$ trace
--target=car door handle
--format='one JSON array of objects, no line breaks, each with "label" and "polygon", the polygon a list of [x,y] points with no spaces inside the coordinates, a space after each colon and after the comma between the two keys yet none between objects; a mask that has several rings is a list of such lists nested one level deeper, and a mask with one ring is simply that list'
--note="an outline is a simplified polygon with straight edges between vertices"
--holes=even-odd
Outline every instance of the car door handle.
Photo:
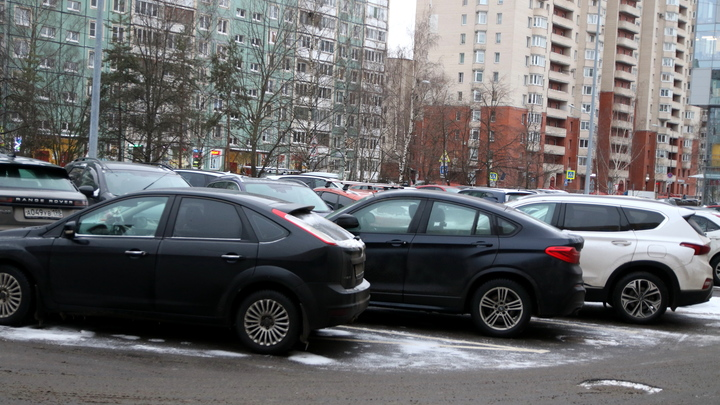
[{"label": "car door handle", "polygon": [[471,243],[472,246],[485,247],[492,247],[494,243],[490,243],[485,241],[477,241],[473,243]]},{"label": "car door handle", "polygon": [[408,244],[408,242],[404,240],[399,240],[395,239],[397,240],[392,240],[385,242],[393,246],[404,246]]},{"label": "car door handle", "polygon": [[632,242],[625,240],[616,240],[611,242],[613,245],[622,246],[629,246],[633,243]]},{"label": "car door handle", "polygon": [[221,258],[222,258],[229,261],[235,261],[241,259],[242,257],[241,255],[233,254],[226,254],[221,256]]},{"label": "car door handle", "polygon": [[127,250],[129,251],[125,251],[125,254],[129,256],[137,257],[141,257],[146,255],[146,253],[145,251],[137,250]]}]

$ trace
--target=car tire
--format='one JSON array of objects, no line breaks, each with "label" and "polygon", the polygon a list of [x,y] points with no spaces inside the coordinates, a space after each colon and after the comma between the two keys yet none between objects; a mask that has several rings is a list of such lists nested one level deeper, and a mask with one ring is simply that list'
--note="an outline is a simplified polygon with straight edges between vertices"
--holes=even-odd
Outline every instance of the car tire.
[{"label": "car tire", "polygon": [[478,288],[473,297],[471,315],[476,326],[484,335],[496,337],[512,337],[521,333],[530,322],[532,311],[531,299],[525,288],[513,281],[505,279],[496,279],[485,283]]},{"label": "car tire", "polygon": [[29,281],[26,275],[21,271],[15,267],[6,265],[0,266],[0,325],[11,326],[20,326],[28,321],[34,302],[33,292]]},{"label": "car tire", "polygon": [[243,300],[238,310],[236,320],[236,329],[242,343],[254,352],[264,354],[281,354],[290,350],[298,340],[301,328],[301,318],[297,305],[284,294],[271,290],[263,290],[251,294]]},{"label": "car tire", "polygon": [[710,263],[713,269],[713,275],[714,285],[716,286],[720,286],[720,255],[716,255],[718,256],[713,257]]},{"label": "car tire", "polygon": [[614,286],[611,299],[612,305],[616,312],[624,321],[639,324],[646,324],[654,322],[665,313],[668,303],[669,296],[664,282],[658,277],[650,273],[644,272],[635,272],[627,275],[621,279]]}]

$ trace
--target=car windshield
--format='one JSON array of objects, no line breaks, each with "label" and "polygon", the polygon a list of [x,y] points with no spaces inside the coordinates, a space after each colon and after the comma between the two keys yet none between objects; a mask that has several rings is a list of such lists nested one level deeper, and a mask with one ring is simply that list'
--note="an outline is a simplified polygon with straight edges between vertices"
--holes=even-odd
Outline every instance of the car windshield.
[{"label": "car windshield", "polygon": [[180,176],[172,172],[154,172],[132,171],[127,171],[123,172],[110,172],[106,174],[107,186],[110,193],[117,195],[121,195],[135,191],[150,189],[181,187],[189,187],[189,184]]},{"label": "car windshield", "polygon": [[38,189],[65,191],[76,191],[70,180],[61,174],[61,171],[54,170],[43,167],[21,167],[9,165],[0,165],[0,187],[5,188],[15,188]]},{"label": "car windshield", "polygon": [[312,211],[326,213],[331,211],[325,202],[310,188],[300,185],[295,185],[279,183],[278,184],[266,183],[245,183],[245,190],[249,192],[274,197],[286,201],[315,207]]}]

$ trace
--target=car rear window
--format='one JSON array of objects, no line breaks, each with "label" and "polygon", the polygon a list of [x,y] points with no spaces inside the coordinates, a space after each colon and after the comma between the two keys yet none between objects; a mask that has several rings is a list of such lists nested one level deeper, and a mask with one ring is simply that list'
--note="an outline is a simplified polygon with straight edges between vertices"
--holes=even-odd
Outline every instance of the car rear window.
[{"label": "car rear window", "polygon": [[663,215],[657,212],[631,208],[623,208],[624,211],[629,221],[632,230],[647,230],[656,228],[666,219]]},{"label": "car rear window", "polygon": [[312,212],[293,212],[292,215],[301,220],[311,227],[314,228],[337,241],[342,241],[354,238],[354,235],[332,222],[319,215]]},{"label": "car rear window", "polygon": [[4,188],[14,188],[41,189],[63,191],[76,191],[73,185],[70,181],[61,171],[39,166],[34,167],[30,166],[26,167],[21,167],[10,165],[0,165],[0,186]]}]

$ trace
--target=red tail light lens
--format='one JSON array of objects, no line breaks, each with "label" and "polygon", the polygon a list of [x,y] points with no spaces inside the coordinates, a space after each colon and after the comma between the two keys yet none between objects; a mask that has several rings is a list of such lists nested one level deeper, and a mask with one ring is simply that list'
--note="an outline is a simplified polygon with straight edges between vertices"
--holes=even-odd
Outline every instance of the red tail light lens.
[{"label": "red tail light lens", "polygon": [[554,246],[546,248],[545,253],[551,256],[566,262],[573,264],[578,264],[580,260],[580,252],[576,248],[568,246]]},{"label": "red tail light lens", "polygon": [[277,215],[290,222],[312,235],[323,242],[330,245],[336,245],[335,241],[324,233],[308,225],[302,221],[297,218],[293,216],[276,209],[273,209],[272,212]]},{"label": "red tail light lens", "polygon": [[708,245],[702,245],[691,243],[683,242],[685,243],[680,243],[681,246],[693,249],[694,251],[694,255],[702,255],[706,254],[710,252],[710,246]]}]

